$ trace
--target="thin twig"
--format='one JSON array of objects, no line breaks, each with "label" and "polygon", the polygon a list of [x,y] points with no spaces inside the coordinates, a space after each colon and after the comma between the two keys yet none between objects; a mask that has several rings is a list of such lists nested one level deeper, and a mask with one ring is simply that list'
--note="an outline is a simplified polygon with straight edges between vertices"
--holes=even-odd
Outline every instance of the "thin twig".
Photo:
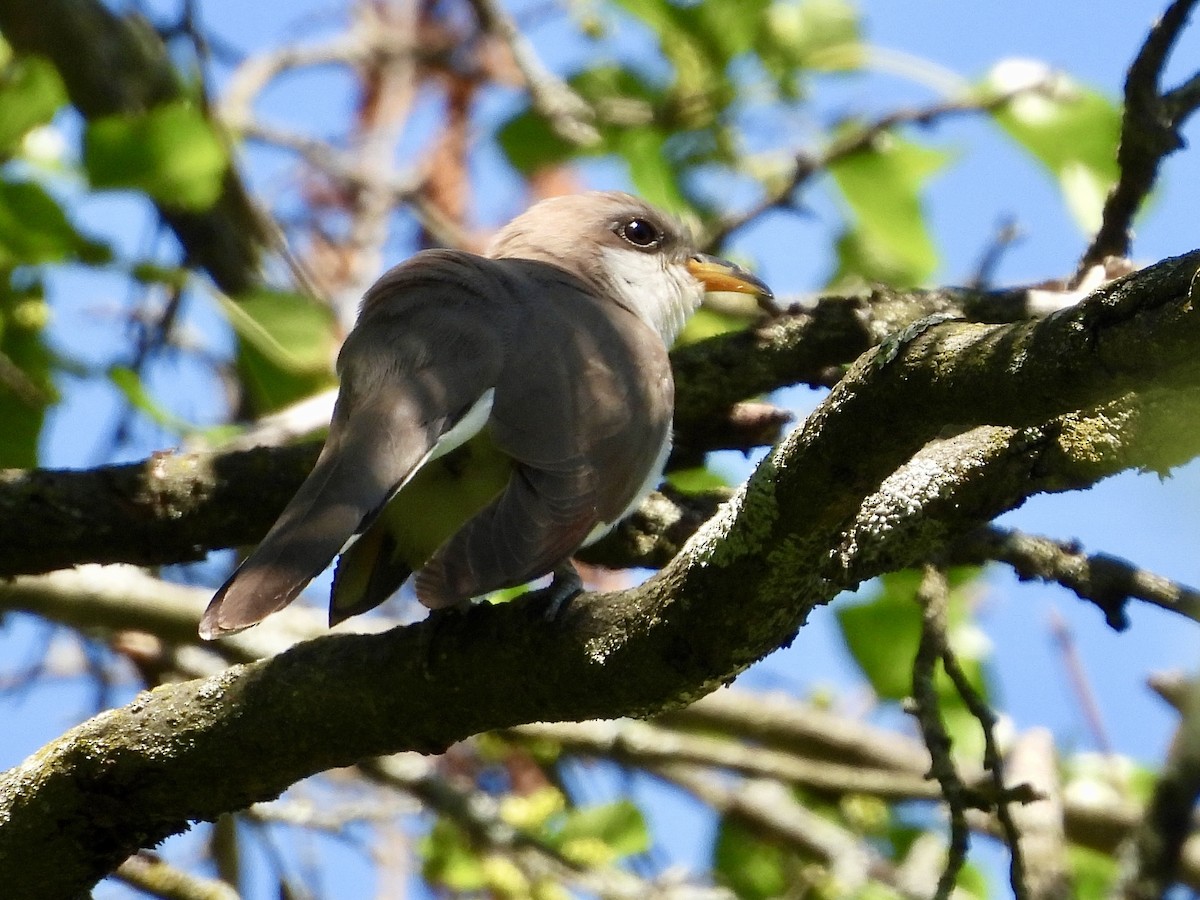
[{"label": "thin twig", "polygon": [[995,273],[1003,256],[1021,237],[1021,231],[1012,216],[1004,216],[997,224],[993,235],[983,252],[972,276],[968,282],[968,286],[980,290],[988,290],[995,280]]},{"label": "thin twig", "polygon": [[800,153],[796,155],[790,175],[748,210],[720,221],[701,241],[709,249],[719,246],[732,234],[769,211],[788,205],[794,193],[810,179],[836,162],[871,148],[882,136],[904,125],[926,126],[955,115],[992,111],[1002,108],[1018,96],[1045,91],[1049,88],[1049,83],[1037,83],[1001,93],[970,96],[955,100],[949,100],[922,107],[901,108],[837,137],[821,152],[814,154]]},{"label": "thin twig", "polygon": [[1200,623],[1200,591],[1141,568],[1126,560],[1105,554],[1086,554],[1076,541],[1065,542],[988,525],[969,534],[957,543],[950,553],[955,562],[981,563],[993,560],[1009,564],[1021,580],[1036,579],[1060,584],[1101,609],[1110,627],[1120,631],[1129,626],[1125,605],[1132,599],[1143,601]]},{"label": "thin twig", "polygon": [[600,135],[594,124],[595,114],[590,105],[571,89],[569,85],[545,67],[508,12],[495,0],[469,0],[483,29],[497,38],[508,48],[527,85],[534,108],[548,120],[556,134],[573,144],[583,147],[593,146],[599,142]]},{"label": "thin twig", "polygon": [[1163,158],[1184,146],[1179,130],[1184,120],[1200,106],[1200,73],[1174,91],[1161,94],[1161,79],[1166,61],[1197,0],[1174,0],[1151,30],[1128,71],[1124,91],[1124,111],[1117,157],[1119,179],[1106,200],[1100,227],[1081,259],[1077,272],[1081,275],[1110,256],[1124,257],[1129,255],[1134,217],[1153,188]]},{"label": "thin twig", "polygon": [[1089,681],[1075,645],[1074,639],[1064,618],[1055,610],[1051,610],[1050,627],[1053,638],[1060,651],[1070,684],[1079,702],[1085,720],[1100,751],[1107,756],[1113,753],[1112,744],[1104,724],[1099,703]]},{"label": "thin twig", "polygon": [[949,809],[950,823],[950,838],[946,863],[937,885],[935,900],[944,900],[950,896],[960,871],[965,863],[970,839],[966,814],[969,806],[966,787],[957,773],[951,754],[952,743],[941,716],[935,681],[937,663],[946,655],[946,623],[949,587],[943,571],[934,566],[927,566],[916,597],[922,608],[922,633],[913,667],[913,695],[910,710],[916,718],[932,760],[930,775],[937,780]]},{"label": "thin twig", "polygon": [[[1025,866],[1020,841],[1020,836],[1010,808],[1013,791],[1006,787],[1003,762],[995,736],[996,716],[989,706],[977,693],[959,664],[957,658],[947,643],[943,643],[941,658],[943,668],[970,712],[980,724],[984,739],[984,765],[990,774],[996,815],[1010,851],[1009,881],[1015,900],[1025,900],[1028,896],[1025,875]],[[1027,796],[1029,790],[1017,791]]]}]

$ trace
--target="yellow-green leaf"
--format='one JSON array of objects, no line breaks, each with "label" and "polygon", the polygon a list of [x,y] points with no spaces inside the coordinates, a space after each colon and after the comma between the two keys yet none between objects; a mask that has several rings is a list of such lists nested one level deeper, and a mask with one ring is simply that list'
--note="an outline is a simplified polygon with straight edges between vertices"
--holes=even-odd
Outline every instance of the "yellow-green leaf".
[{"label": "yellow-green leaf", "polygon": [[1008,60],[995,66],[985,80],[983,87],[988,92],[1006,92],[1024,84],[1045,83],[1046,90],[1025,92],[993,113],[994,121],[1047,169],[1057,181],[1074,219],[1085,233],[1091,234],[1099,227],[1105,198],[1119,175],[1116,162],[1121,116],[1119,107],[1099,93],[1051,71],[1042,64],[1024,60]]},{"label": "yellow-green leaf", "polygon": [[925,282],[937,267],[938,255],[926,224],[921,192],[928,179],[949,161],[949,154],[889,135],[881,135],[870,148],[837,160],[829,169],[850,210],[852,227],[843,237],[839,249],[840,265],[832,283],[840,284],[855,276],[869,282],[882,282],[900,286],[912,286]]},{"label": "yellow-green leaf", "polygon": [[220,196],[229,162],[225,147],[212,124],[195,105],[187,101],[177,101],[161,105],[139,115],[116,115],[89,122],[84,139],[84,165],[93,186],[100,188],[129,188],[143,191],[160,203],[188,210],[203,210],[212,206]]},{"label": "yellow-green leaf", "polygon": [[334,380],[331,368],[337,342],[334,318],[328,308],[303,295],[262,289],[246,294],[236,300],[221,296],[220,301],[234,330],[240,339],[237,360],[243,379],[258,412],[273,410],[306,397],[332,384]]},{"label": "yellow-green leaf", "polygon": [[66,92],[56,69],[48,60],[37,56],[22,56],[10,60],[0,71],[0,154],[10,155],[20,141],[30,130],[51,120],[55,113],[66,101]]}]

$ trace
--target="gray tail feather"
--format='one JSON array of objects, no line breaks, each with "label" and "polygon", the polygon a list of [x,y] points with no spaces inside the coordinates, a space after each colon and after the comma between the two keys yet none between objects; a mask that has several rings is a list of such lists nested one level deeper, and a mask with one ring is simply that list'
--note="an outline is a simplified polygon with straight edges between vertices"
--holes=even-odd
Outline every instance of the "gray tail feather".
[{"label": "gray tail feather", "polygon": [[352,467],[340,463],[337,453],[322,453],[313,471],[259,545],[216,593],[202,617],[199,630],[202,638],[210,639],[248,628],[290,603],[313,578],[327,567],[379,499],[371,489],[370,478],[356,477]]},{"label": "gray tail feather", "polygon": [[[351,617],[362,614],[378,606],[390,598],[408,578],[412,570],[395,552],[395,541],[384,522],[377,520],[371,527],[380,529],[379,542],[374,559],[355,560],[356,550],[367,545],[368,534],[350,547],[342,557],[335,572],[329,607],[329,623],[331,627]],[[370,573],[362,592],[356,597],[344,588],[344,567],[369,566]]]}]

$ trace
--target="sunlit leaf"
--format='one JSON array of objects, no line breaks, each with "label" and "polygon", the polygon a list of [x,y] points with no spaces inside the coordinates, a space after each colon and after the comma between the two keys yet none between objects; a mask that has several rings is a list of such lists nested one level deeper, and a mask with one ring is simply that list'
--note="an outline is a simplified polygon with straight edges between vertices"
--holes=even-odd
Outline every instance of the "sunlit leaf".
[{"label": "sunlit leaf", "polygon": [[422,872],[425,878],[435,884],[439,884],[457,891],[470,891],[482,889],[487,883],[487,875],[479,855],[471,846],[466,837],[458,827],[447,821],[439,819],[428,834],[419,842],[418,851],[423,860]]},{"label": "sunlit leaf", "polygon": [[1043,64],[1026,60],[1008,60],[994,67],[985,81],[984,88],[989,91],[1010,91],[1022,85],[1040,83],[1047,85],[1047,90],[1026,92],[993,112],[994,120],[1028,152],[1049,170],[1058,183],[1073,217],[1085,233],[1091,234],[1099,227],[1104,202],[1119,173],[1116,160],[1121,118],[1119,107],[1096,91],[1085,87],[1060,74],[1052,74]]},{"label": "sunlit leaf", "polygon": [[37,289],[16,293],[5,282],[0,289],[0,423],[0,468],[28,468],[37,465],[38,441],[47,407],[57,399],[52,380],[53,357],[45,343],[44,330],[50,312]]},{"label": "sunlit leaf", "polygon": [[830,167],[830,171],[851,212],[852,226],[839,243],[839,267],[832,283],[841,284],[853,276],[868,282],[881,282],[901,286],[919,285],[931,276],[938,262],[938,256],[927,226],[921,198],[922,189],[930,177],[947,163],[950,155],[889,135],[883,135],[868,149],[840,159]]},{"label": "sunlit leaf", "polygon": [[1118,858],[1109,853],[1104,853],[1085,848],[1077,844],[1070,844],[1067,848],[1067,853],[1071,876],[1072,897],[1078,900],[1102,900],[1113,896],[1112,890],[1120,871]]},{"label": "sunlit leaf", "polygon": [[0,268],[55,262],[77,256],[87,262],[100,262],[108,257],[108,249],[83,237],[74,227],[56,201],[40,185],[30,182],[0,181]]},{"label": "sunlit leaf", "polygon": [[864,58],[859,15],[855,6],[842,0],[780,0],[771,4],[766,13],[762,55],[764,63],[781,75],[794,73],[798,70],[839,71],[859,68]]},{"label": "sunlit leaf", "polygon": [[159,106],[141,115],[118,115],[95,120],[88,124],[84,140],[84,165],[93,186],[100,188],[126,188],[144,191],[159,202],[183,209],[200,210],[210,208],[220,195],[229,161],[225,146],[201,110],[190,102],[178,101]]},{"label": "sunlit leaf", "polygon": [[220,302],[240,340],[237,359],[240,372],[258,411],[274,410],[312,394],[334,383],[331,366],[336,347],[335,323],[328,308],[303,295],[262,289],[252,292],[236,300],[221,296]]},{"label": "sunlit leaf", "polygon": [[764,900],[785,896],[790,883],[789,866],[794,865],[789,854],[778,846],[765,841],[736,820],[726,817],[721,820],[713,853],[714,874],[719,882],[733,890],[741,900]]},{"label": "sunlit leaf", "polygon": [[667,473],[667,480],[672,487],[684,493],[699,493],[732,487],[728,479],[706,467],[699,466],[685,469],[674,469]]},{"label": "sunlit leaf", "polygon": [[561,827],[553,837],[554,843],[577,860],[581,855],[595,857],[585,861],[599,863],[646,851],[650,845],[650,835],[643,816],[635,804],[627,800],[621,800],[610,803],[595,805],[573,810],[567,814]]},{"label": "sunlit leaf", "polygon": [[24,136],[34,127],[48,123],[67,99],[65,89],[55,67],[48,60],[35,56],[24,56],[11,59],[0,71],[0,155],[10,155]]}]

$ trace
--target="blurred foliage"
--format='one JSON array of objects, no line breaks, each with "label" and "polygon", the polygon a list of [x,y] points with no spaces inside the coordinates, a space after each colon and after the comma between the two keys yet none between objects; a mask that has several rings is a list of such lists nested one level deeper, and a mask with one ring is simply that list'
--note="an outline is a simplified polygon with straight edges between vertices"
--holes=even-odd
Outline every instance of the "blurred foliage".
[{"label": "blurred foliage", "polygon": [[[244,296],[224,297],[206,288],[172,245],[153,259],[127,259],[73,221],[72,206],[102,191],[156,201],[161,209],[203,210],[214,204],[231,172],[231,143],[200,101],[179,101],[86,123],[68,105],[63,82],[51,62],[17,57],[0,45],[0,422],[0,467],[36,465],[41,428],[57,397],[55,383],[80,367],[48,347],[45,329],[54,309],[45,298],[46,274],[57,267],[89,266],[123,274],[139,297],[159,290],[206,292],[233,338],[232,359],[218,361],[239,412],[261,415],[330,387],[340,330],[328,303],[297,292],[277,271]],[[578,40],[600,45],[612,31],[627,30],[655,50],[638,61],[599,51],[567,76],[567,84],[595,110],[599,141],[588,148],[572,145],[529,103],[474,140],[528,180],[590,160],[617,163],[639,194],[709,229],[736,204],[715,210],[711,198],[732,185],[762,195],[787,188],[797,154],[813,155],[870,122],[858,116],[811,123],[808,101],[826,80],[864,77],[873,57],[857,5],[845,0],[616,0],[595,4]],[[805,208],[810,192],[822,194],[836,212],[828,228],[829,284],[839,290],[863,284],[925,285],[942,263],[925,204],[927,184],[959,159],[923,131],[882,130],[867,146],[836,157],[822,170],[777,198],[779,207]],[[999,107],[987,118],[1057,181],[1065,203],[1085,231],[1095,228],[1100,204],[1114,180],[1119,110],[1109,99],[1060,77],[1052,90]],[[645,816],[631,800],[574,806],[557,787],[508,798],[503,816],[525,836],[581,868],[628,865],[656,846]],[[922,616],[915,598],[919,573],[890,574],[836,612],[849,655],[876,697],[888,706],[909,697]],[[839,897],[828,864],[785,847],[733,814],[720,818],[712,850],[713,878],[747,900],[785,896]],[[419,844],[423,876],[445,892],[556,898],[562,889],[533,879],[447,817],[438,817]],[[892,865],[901,865],[917,840],[940,826],[897,804],[839,804],[804,795],[805,804],[839,826],[862,834]],[[988,675],[988,652],[971,603],[979,572],[959,569],[951,574],[950,642],[976,690],[995,701]],[[132,415],[178,437],[195,429],[164,397],[155,397],[132,353],[93,374],[120,397]],[[303,179],[275,210],[286,229],[302,208],[331,193],[336,227],[295,230],[320,247],[349,245],[345,198],[319,178]],[[786,147],[771,160],[747,149],[743,126],[749,113],[784,120],[804,119],[814,129],[813,147]],[[943,674],[937,678],[941,710],[959,759],[978,761],[983,746],[979,727]],[[1116,866],[1110,858],[1074,849],[1075,897],[1098,897],[1112,886]],[[747,326],[746,319],[707,309],[690,325],[689,340]],[[672,474],[673,483],[691,491],[726,484],[720,474],[705,468]],[[978,869],[967,867],[959,883],[968,896],[990,896]],[[998,66],[982,85],[986,92],[1010,90],[1012,71]],[[356,123],[330,145],[353,145]],[[46,137],[63,142],[62,154],[45,154]],[[874,884],[858,897],[895,896]]]},{"label": "blurred foliage", "polygon": [[[841,635],[851,656],[879,699],[898,704],[912,695],[912,666],[922,635],[922,612],[916,598],[923,574],[908,569],[878,578],[863,600],[839,604],[835,613]],[[954,569],[946,576],[950,587],[947,620],[947,638],[969,683],[984,701],[993,700],[986,675],[986,662],[990,648],[983,631],[975,622],[973,601],[980,569]],[[953,752],[962,762],[982,758],[983,738],[977,718],[973,716],[940,666],[935,678],[941,716],[953,744]]]},{"label": "blurred foliage", "polygon": [[229,164],[224,145],[213,125],[192,102],[180,101],[161,105],[139,115],[116,115],[88,122],[83,143],[83,164],[94,188],[125,188],[142,191],[161,204],[187,210],[203,210],[212,206],[220,195],[224,176]]}]

